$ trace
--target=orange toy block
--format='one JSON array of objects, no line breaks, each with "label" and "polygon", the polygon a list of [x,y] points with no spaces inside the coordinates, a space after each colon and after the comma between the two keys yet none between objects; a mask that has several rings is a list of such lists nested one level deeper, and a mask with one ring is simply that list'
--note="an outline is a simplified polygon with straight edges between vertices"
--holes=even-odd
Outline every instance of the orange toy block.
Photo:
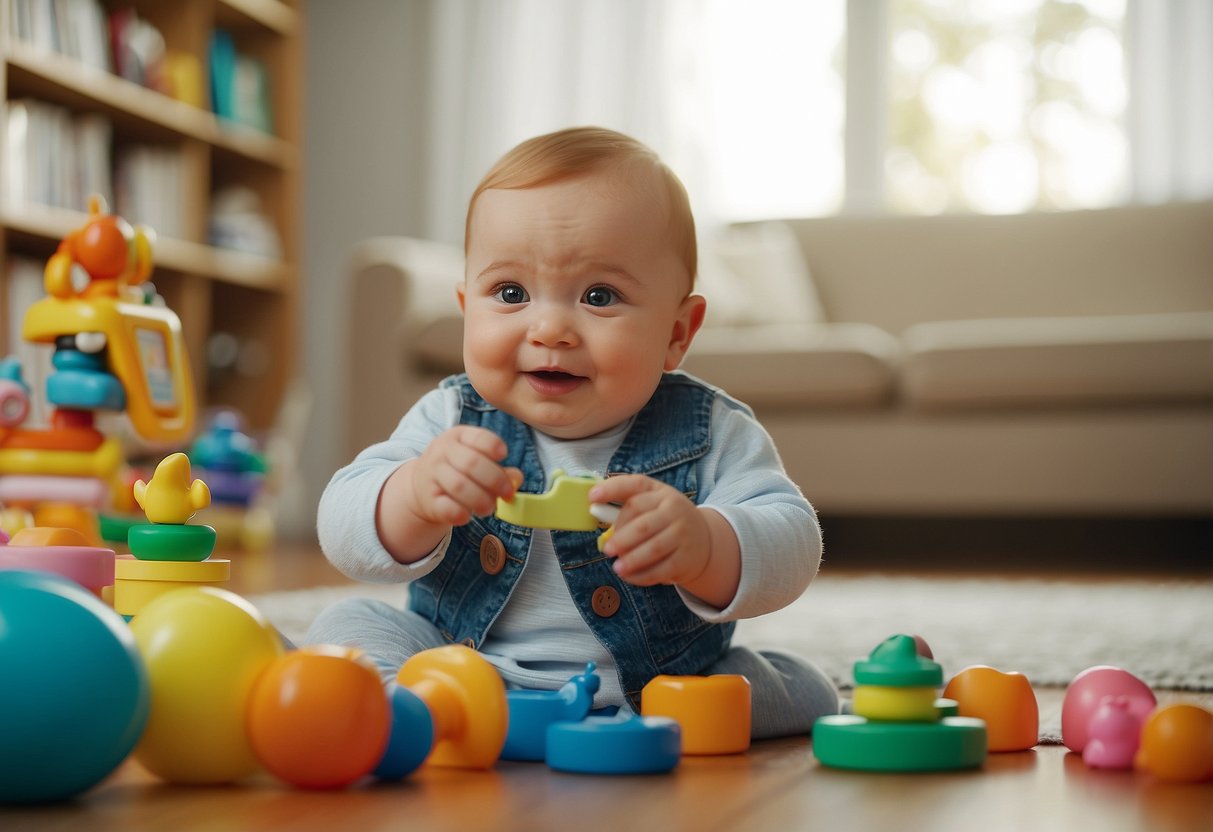
[{"label": "orange toy block", "polygon": [[957,701],[959,716],[978,718],[986,722],[989,752],[1004,752],[1028,750],[1037,745],[1039,734],[1039,715],[1038,704],[1032,687],[1026,676],[1015,672],[1005,673],[988,666],[977,665],[961,671],[946,686],[943,697]]},{"label": "orange toy block", "polygon": [[686,755],[714,755],[740,753],[749,749],[751,733],[751,688],[748,679],[742,675],[720,674],[706,677],[660,675],[653,678],[642,690],[642,717],[657,716],[673,718],[682,730],[682,753]]}]

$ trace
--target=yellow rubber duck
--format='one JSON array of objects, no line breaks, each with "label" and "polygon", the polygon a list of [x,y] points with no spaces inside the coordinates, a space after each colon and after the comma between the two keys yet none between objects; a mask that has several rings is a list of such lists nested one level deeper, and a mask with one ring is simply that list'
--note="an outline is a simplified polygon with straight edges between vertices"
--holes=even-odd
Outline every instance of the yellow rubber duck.
[{"label": "yellow rubber duck", "polygon": [[197,512],[210,505],[210,493],[207,484],[198,478],[190,482],[191,470],[187,455],[179,452],[170,455],[159,463],[150,481],[137,480],[133,487],[133,496],[151,523],[182,525]]}]

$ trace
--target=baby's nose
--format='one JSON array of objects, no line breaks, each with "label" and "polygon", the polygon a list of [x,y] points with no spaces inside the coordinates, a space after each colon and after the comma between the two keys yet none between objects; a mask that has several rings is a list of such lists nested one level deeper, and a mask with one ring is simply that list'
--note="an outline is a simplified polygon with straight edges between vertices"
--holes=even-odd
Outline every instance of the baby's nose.
[{"label": "baby's nose", "polygon": [[529,330],[528,334],[532,342],[546,346],[571,346],[577,343],[578,337],[570,315],[562,309],[553,306],[538,310]]}]

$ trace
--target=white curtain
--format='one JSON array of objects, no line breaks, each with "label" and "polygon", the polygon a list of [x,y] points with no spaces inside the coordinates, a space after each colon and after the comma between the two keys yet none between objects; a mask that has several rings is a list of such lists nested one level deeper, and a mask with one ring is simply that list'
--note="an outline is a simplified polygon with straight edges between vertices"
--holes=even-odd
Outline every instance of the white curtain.
[{"label": "white curtain", "polygon": [[1207,0],[1129,0],[1126,25],[1130,96],[1129,127],[1133,197],[1136,202],[1213,198],[1213,4]]},{"label": "white curtain", "polygon": [[[653,147],[687,183],[701,230],[740,218],[880,210],[885,145],[883,111],[889,79],[883,74],[885,0],[544,0],[433,0],[431,50],[430,168],[426,192],[427,233],[435,239],[461,242],[466,201],[478,179],[505,150],[529,136],[577,124],[595,124],[627,132]],[[1126,127],[1131,153],[1131,201],[1146,202],[1213,197],[1213,3],[1208,0],[1127,0],[1125,26],[1130,98]],[[773,181],[783,184],[752,199],[744,183]],[[847,86],[843,89],[837,52],[845,39]]]},{"label": "white curtain", "polygon": [[466,202],[476,183],[498,157],[522,139],[564,127],[593,124],[620,130],[665,153],[671,114],[665,111],[672,81],[667,24],[672,4],[637,0],[444,0],[434,3],[432,77],[433,101],[431,147],[433,163],[428,197],[430,236],[440,240],[461,241]]}]

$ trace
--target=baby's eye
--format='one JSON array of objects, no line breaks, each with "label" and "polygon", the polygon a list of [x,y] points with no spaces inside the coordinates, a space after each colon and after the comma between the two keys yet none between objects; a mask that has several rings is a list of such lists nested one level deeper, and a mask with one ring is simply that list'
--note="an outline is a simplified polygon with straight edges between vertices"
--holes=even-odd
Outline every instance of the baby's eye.
[{"label": "baby's eye", "polygon": [[588,290],[584,297],[584,302],[591,306],[598,307],[604,307],[612,305],[618,302],[618,297],[615,291],[605,286],[597,286]]},{"label": "baby's eye", "polygon": [[524,288],[516,284],[504,284],[496,289],[494,296],[499,298],[503,302],[509,304],[519,304],[527,301],[529,298]]}]

